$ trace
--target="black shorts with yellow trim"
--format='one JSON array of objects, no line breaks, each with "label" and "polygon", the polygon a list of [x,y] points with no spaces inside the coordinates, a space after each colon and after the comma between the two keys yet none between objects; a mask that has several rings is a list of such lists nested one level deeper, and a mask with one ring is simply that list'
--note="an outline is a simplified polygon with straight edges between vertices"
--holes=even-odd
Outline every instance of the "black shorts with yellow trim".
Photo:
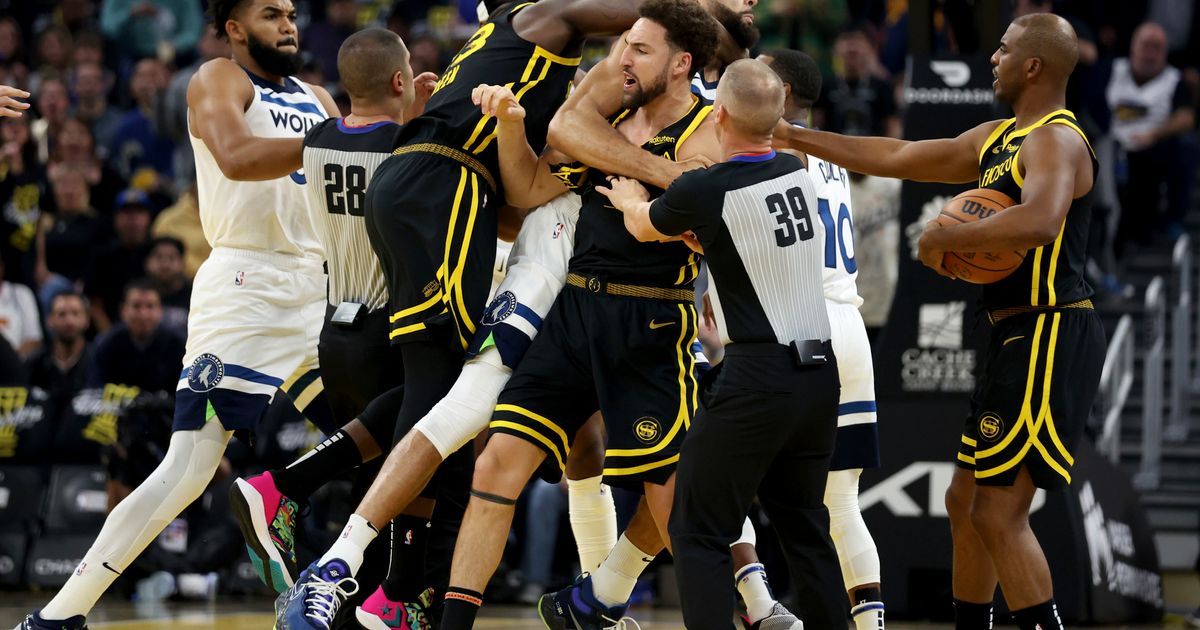
[{"label": "black shorts with yellow trim", "polygon": [[475,333],[490,289],[495,254],[496,218],[493,203],[498,197],[489,189],[488,176],[451,157],[425,152],[397,154],[384,161],[375,173],[367,191],[365,219],[369,239],[380,260],[389,289],[389,334],[393,344],[444,336],[465,350]]},{"label": "black shorts with yellow trim", "polygon": [[568,285],[556,300],[541,329],[498,400],[489,430],[522,438],[543,449],[548,454],[538,474],[551,483],[561,479],[575,433],[598,408],[602,412],[608,437],[604,469],[605,483],[640,491],[643,483],[664,484],[675,470],[681,445],[697,405],[698,393],[692,344],[696,334],[697,313],[691,303],[598,294]]},{"label": "black shorts with yellow trim", "polygon": [[961,440],[956,464],[973,471],[978,485],[1011,486],[1022,466],[1027,467],[1036,486],[1049,490],[1064,490],[1070,483],[1075,447],[1085,427],[1097,390],[1106,351],[1106,338],[1100,318],[1092,309],[1068,309],[1025,313],[1003,319],[994,326],[989,342],[984,372],[971,399],[971,407]]}]

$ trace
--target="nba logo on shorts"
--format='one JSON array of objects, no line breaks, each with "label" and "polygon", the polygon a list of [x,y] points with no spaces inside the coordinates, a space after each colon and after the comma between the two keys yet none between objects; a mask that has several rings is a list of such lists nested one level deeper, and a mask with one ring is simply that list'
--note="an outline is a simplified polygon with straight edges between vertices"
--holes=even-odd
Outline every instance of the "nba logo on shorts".
[{"label": "nba logo on shorts", "polygon": [[235,286],[242,286],[244,283],[244,279],[245,275],[243,271],[236,272],[234,282]]},{"label": "nba logo on shorts", "polygon": [[190,389],[196,392],[207,392],[213,390],[222,379],[224,375],[224,365],[214,354],[205,353],[196,358],[188,370],[187,382]]}]

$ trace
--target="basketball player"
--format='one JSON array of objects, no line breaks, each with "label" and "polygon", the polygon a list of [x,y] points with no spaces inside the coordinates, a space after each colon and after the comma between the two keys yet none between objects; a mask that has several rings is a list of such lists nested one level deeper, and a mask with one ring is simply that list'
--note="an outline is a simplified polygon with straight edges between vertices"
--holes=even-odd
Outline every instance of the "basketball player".
[{"label": "basketball player", "polygon": [[[398,421],[401,428],[414,426],[451,388],[463,368],[463,359],[482,313],[490,283],[496,236],[495,210],[505,197],[497,182],[498,162],[493,118],[484,116],[470,100],[471,89],[485,81],[514,84],[528,113],[531,144],[540,151],[549,119],[564,99],[580,59],[574,56],[587,36],[620,33],[636,19],[637,0],[543,0],[539,3],[506,5],[494,12],[462,49],[441,78],[423,116],[405,125],[396,154],[380,166],[367,192],[366,213],[369,234],[388,281],[391,340],[401,345],[407,391]],[[333,547],[301,576],[294,587],[277,601],[277,618],[280,629],[321,628],[356,586],[353,576],[361,565],[363,549],[428,481],[445,456],[424,432],[412,432],[387,458],[382,471]],[[481,354],[483,370],[505,375],[497,354]],[[504,379],[491,379],[495,391],[473,391],[471,399],[490,400]],[[469,415],[473,400],[451,402]],[[453,424],[458,413],[445,414]]]},{"label": "basketball player", "polygon": [[1072,113],[1064,109],[1066,83],[1079,55],[1075,32],[1062,17],[1043,13],[1023,16],[1009,26],[992,58],[995,97],[1013,107],[1015,118],[984,123],[952,139],[909,142],[894,139],[848,137],[792,127],[778,129],[777,141],[862,173],[924,181],[969,183],[1003,192],[1020,203],[983,220],[944,228],[930,222],[919,241],[919,259],[944,276],[943,252],[1028,250],[1023,263],[1011,276],[983,287],[982,302],[993,324],[984,373],[973,396],[957,461],[959,465],[946,496],[954,547],[953,588],[959,629],[990,628],[993,596],[997,580],[1020,628],[1061,629],[1047,563],[1028,522],[1028,511],[1036,488],[1061,492],[1070,482],[1073,454],[1096,392],[1105,350],[1105,335],[1090,300],[1093,291],[1084,278],[1085,251],[1097,163],[1091,148]]},{"label": "basketball player", "polygon": [[[619,216],[594,189],[585,191],[567,284],[499,399],[491,426],[492,437],[477,463],[471,499],[456,550],[442,627],[452,630],[472,627],[482,591],[496,566],[513,513],[514,498],[536,470],[552,480],[560,477],[573,434],[599,407],[609,434],[604,473],[608,483],[642,489],[646,495],[630,527],[645,526],[652,545],[661,546],[679,445],[695,405],[696,385],[691,368],[695,321],[692,290],[697,256],[681,243],[638,244],[622,228]],[[716,148],[711,126],[703,124],[710,109],[689,90],[690,77],[712,52],[718,26],[699,6],[688,0],[652,0],[641,7],[641,18],[626,35],[629,45],[624,53],[626,109],[612,120],[618,129],[657,154],[685,159]],[[584,580],[570,610],[539,608],[550,627],[611,625],[622,615],[629,592],[593,592],[590,580]],[[643,556],[639,550],[617,548],[614,552]],[[506,97],[503,107],[510,107],[515,99]],[[590,181],[603,181],[597,172]]]},{"label": "basketball player", "polygon": [[722,36],[717,53],[707,66],[696,74],[692,82],[692,90],[710,102],[715,99],[719,79],[725,67],[734,61],[745,58],[760,38],[760,33],[754,21],[753,8],[759,0],[713,0],[707,3],[708,10],[723,27],[727,36]]},{"label": "basketball player", "polygon": [[835,553],[828,532],[828,513],[821,501],[836,433],[838,374],[822,292],[821,249],[810,210],[817,205],[813,183],[800,159],[771,151],[771,132],[784,110],[785,91],[778,77],[763,63],[744,59],[731,65],[722,77],[713,109],[725,163],[681,176],[653,203],[642,185],[631,179],[612,178],[611,188],[598,187],[623,214],[625,228],[640,241],[659,241],[693,230],[706,253],[713,276],[708,295],[727,354],[716,381],[684,444],[670,529],[679,574],[685,625],[692,629],[729,628],[735,602],[725,580],[731,569],[729,546],[738,537],[742,520],[756,494],[774,523],[802,597],[811,601],[805,612],[810,625],[824,629],[844,625],[845,607],[840,602]]},{"label": "basketball player", "polygon": [[[837,551],[845,586],[851,602],[851,614],[858,630],[880,630],[884,627],[880,583],[880,564],[877,548],[859,510],[858,487],[862,469],[879,467],[879,454],[871,348],[858,307],[863,303],[856,289],[857,266],[853,236],[853,209],[846,170],[814,156],[808,156],[808,171],[814,183],[817,202],[814,230],[823,250],[823,290],[831,328],[831,340],[839,358],[838,365],[841,388],[838,410],[838,431],[823,500],[830,514],[830,533]],[[795,125],[807,126],[811,107],[821,90],[821,74],[814,60],[798,50],[781,50],[758,57],[780,76],[786,92],[784,119]]]},{"label": "basketball player", "polygon": [[316,347],[324,305],[323,251],[302,204],[307,202],[297,174],[303,133],[337,109],[323,88],[307,85],[291,76],[300,66],[295,11],[290,0],[216,0],[209,6],[218,34],[232,42],[233,58],[208,61],[188,85],[189,129],[196,155],[201,220],[213,253],[198,272],[195,282],[186,352],[177,397],[172,439],[164,460],[151,476],[112,511],[97,539],[67,583],[45,608],[26,617],[20,630],[85,628],[85,615],[126,566],[208,485],[234,431],[253,431],[276,391],[289,375],[316,364]]}]

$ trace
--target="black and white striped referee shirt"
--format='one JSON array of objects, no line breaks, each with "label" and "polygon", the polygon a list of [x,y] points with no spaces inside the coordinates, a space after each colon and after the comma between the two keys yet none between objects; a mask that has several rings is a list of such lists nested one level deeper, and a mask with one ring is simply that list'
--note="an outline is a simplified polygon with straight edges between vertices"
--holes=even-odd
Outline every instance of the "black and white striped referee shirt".
[{"label": "black and white striped referee shirt", "polygon": [[730,161],[683,174],[651,205],[649,217],[656,230],[665,235],[678,235],[690,230],[696,234],[704,248],[711,279],[708,292],[723,343],[767,342],[785,344],[809,339],[830,340],[830,329],[822,286],[823,249],[814,232],[816,201],[814,186],[802,162],[796,157],[771,151],[763,154],[734,156]]}]

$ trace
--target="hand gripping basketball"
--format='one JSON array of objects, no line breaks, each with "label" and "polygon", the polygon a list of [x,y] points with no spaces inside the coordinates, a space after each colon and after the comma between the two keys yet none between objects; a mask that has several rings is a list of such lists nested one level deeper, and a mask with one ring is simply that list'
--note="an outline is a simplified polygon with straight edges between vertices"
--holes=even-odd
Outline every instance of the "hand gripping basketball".
[{"label": "hand gripping basketball", "polygon": [[[945,252],[943,260],[943,267],[958,278],[974,284],[989,284],[1000,280],[1011,274],[1022,264],[1026,251],[1001,251],[997,252]],[[1001,192],[985,188],[971,190],[961,193],[948,202],[935,220],[939,225],[946,226],[982,220],[1018,203]]]}]

